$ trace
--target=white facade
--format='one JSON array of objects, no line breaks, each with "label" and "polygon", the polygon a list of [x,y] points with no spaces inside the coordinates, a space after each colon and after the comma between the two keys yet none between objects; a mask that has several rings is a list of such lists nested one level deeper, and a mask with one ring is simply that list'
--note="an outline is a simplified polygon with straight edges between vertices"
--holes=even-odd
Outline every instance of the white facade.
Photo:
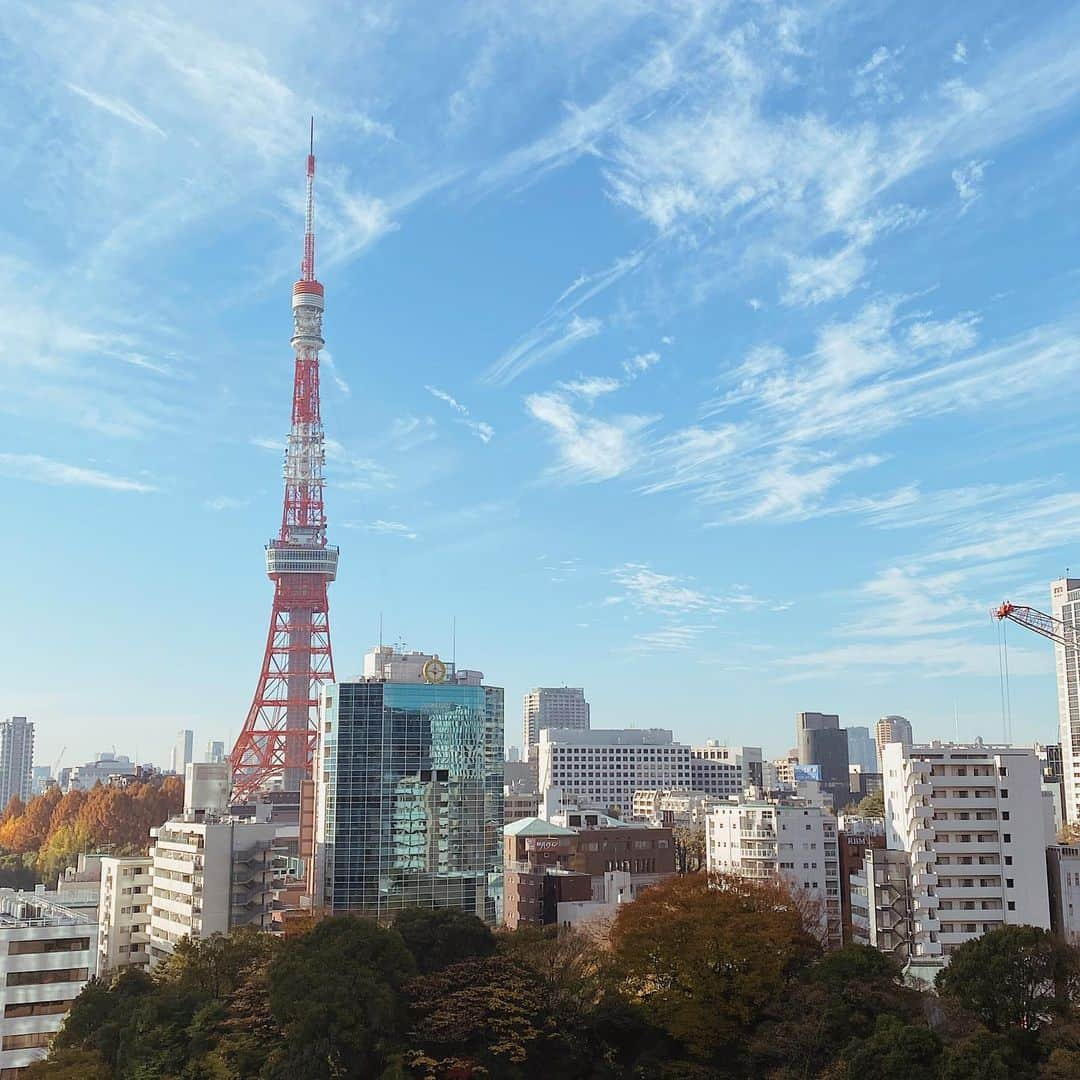
[{"label": "white facade", "polygon": [[[1080,821],[1080,649],[1054,642],[1058,691],[1060,737],[1064,788],[1065,816],[1070,823]],[[1080,579],[1062,578],[1051,583],[1051,615],[1068,626],[1080,630]]]},{"label": "white facade", "polygon": [[782,879],[794,890],[802,891],[822,906],[821,929],[829,948],[841,945],[841,903],[837,819],[828,809],[800,801],[744,800],[717,807],[706,819],[706,851],[708,872],[729,874],[756,880]]},{"label": "white facade", "polygon": [[1080,848],[1072,846],[1054,845],[1046,849],[1051,919],[1052,930],[1075,946],[1080,943]]},{"label": "white facade", "polygon": [[645,789],[634,792],[632,808],[634,820],[658,826],[685,827],[703,827],[707,816],[722,800],[703,791],[688,790]]},{"label": "white facade", "polygon": [[363,665],[363,679],[400,683],[417,683],[442,681],[470,685],[482,685],[483,674],[478,671],[464,669],[458,670],[452,662],[443,660],[436,654],[429,654],[418,651],[405,652],[388,645],[381,645],[365,654]]},{"label": "white facade", "polygon": [[957,946],[1003,924],[1028,924],[1049,928],[1049,914],[1045,852],[1047,840],[1039,761],[1031,748],[937,743],[907,747],[897,741],[886,745],[883,765],[887,847],[909,854],[914,925],[911,957],[948,957]]},{"label": "white facade", "polygon": [[[61,786],[67,791],[75,789],[89,790],[99,782],[105,784],[114,776],[134,776],[137,768],[127,755],[114,755],[111,751],[97,754],[94,761],[62,771],[61,778]],[[67,776],[66,781],[62,778],[65,772]]]},{"label": "white facade", "polygon": [[88,980],[96,974],[98,929],[94,916],[59,906],[36,894],[5,891],[0,894],[0,1008],[0,1076],[9,1076],[46,1056],[48,1044],[59,1029],[74,1000]]},{"label": "white facade", "polygon": [[193,745],[194,733],[189,729],[182,729],[178,731],[176,741],[171,752],[171,771],[184,778],[187,765],[193,761]]},{"label": "white facade", "polygon": [[15,716],[0,722],[0,806],[6,807],[12,797],[17,796],[25,803],[31,797],[34,744],[34,724],[24,716]]},{"label": "white facade", "polygon": [[539,743],[539,731],[545,728],[577,730],[590,730],[590,707],[581,688],[559,687],[533,688],[524,695],[522,737],[526,749]]},{"label": "white facade", "polygon": [[671,730],[653,729],[621,729],[584,731],[541,729],[538,750],[539,787],[541,792],[549,788],[560,788],[565,800],[583,808],[617,806],[626,816],[631,813],[635,790],[652,788],[690,788],[690,746],[674,743]]},{"label": "white facade", "polygon": [[152,861],[149,856],[102,857],[100,861],[100,894],[98,916],[99,930],[98,953],[98,974],[102,976],[122,966],[149,967],[149,929],[152,876]]},{"label": "white facade", "polygon": [[195,820],[188,814],[151,830],[152,896],[150,911],[150,961],[152,966],[171,954],[176,943],[184,937],[203,938],[249,924],[267,930],[271,924],[274,842],[282,826],[228,819]]},{"label": "white facade", "polygon": [[691,785],[694,790],[701,791],[718,798],[741,795],[749,785],[761,785],[763,778],[763,761],[761,748],[755,747],[722,745],[710,740],[706,745],[691,747]]}]

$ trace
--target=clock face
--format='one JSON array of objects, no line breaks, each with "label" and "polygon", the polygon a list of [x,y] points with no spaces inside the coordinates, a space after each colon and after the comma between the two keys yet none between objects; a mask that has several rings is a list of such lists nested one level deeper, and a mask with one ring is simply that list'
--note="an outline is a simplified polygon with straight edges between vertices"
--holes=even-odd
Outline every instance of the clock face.
[{"label": "clock face", "polygon": [[433,657],[425,663],[423,670],[423,677],[425,681],[430,684],[437,684],[441,683],[445,680],[447,673],[446,665],[437,657]]}]

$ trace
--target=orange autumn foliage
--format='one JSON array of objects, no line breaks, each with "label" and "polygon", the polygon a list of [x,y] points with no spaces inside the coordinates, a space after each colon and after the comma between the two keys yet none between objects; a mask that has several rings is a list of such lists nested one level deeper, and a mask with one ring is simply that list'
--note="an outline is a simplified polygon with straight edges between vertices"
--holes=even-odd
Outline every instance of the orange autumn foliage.
[{"label": "orange autumn foliage", "polygon": [[168,777],[160,782],[134,783],[123,789],[99,785],[88,791],[73,790],[63,796],[56,786],[33,798],[24,806],[14,798],[0,818],[0,847],[4,852],[18,854],[35,853],[59,846],[69,837],[78,839],[79,849],[145,850],[149,841],[149,829],[162,823],[182,808],[183,786],[178,778]]}]

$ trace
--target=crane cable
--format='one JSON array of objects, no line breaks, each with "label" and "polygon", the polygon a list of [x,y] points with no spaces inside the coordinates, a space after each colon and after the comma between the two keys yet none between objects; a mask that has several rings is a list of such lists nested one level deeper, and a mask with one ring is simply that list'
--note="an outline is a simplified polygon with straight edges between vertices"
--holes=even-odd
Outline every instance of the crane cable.
[{"label": "crane cable", "polygon": [[1006,744],[1011,743],[1012,735],[1011,702],[1011,691],[1009,674],[1006,619],[1000,619],[999,624],[999,677],[1003,733]]}]

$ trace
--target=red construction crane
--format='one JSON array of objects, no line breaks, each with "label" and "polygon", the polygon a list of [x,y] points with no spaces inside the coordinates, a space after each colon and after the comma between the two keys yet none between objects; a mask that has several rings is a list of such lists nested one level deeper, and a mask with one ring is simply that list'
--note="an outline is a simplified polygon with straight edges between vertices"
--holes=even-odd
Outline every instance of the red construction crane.
[{"label": "red construction crane", "polygon": [[1073,647],[1080,647],[1080,627],[1071,626],[1052,616],[1031,607],[1015,605],[1005,600],[998,608],[992,610],[992,615],[999,620],[1008,620],[1033,631],[1057,643]]}]

